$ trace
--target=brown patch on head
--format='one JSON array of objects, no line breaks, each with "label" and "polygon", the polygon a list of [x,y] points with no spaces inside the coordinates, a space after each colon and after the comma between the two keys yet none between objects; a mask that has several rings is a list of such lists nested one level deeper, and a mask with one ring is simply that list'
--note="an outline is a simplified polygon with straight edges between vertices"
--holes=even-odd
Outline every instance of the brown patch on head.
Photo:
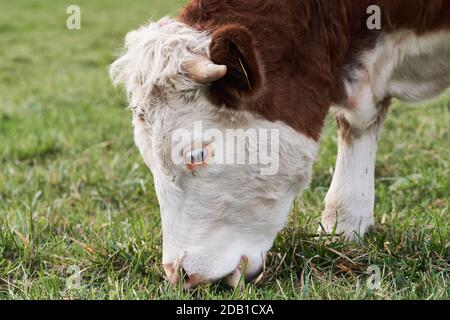
[{"label": "brown patch on head", "polygon": [[[373,48],[382,32],[386,33],[409,28],[419,33],[435,29],[450,28],[450,1],[438,0],[420,0],[412,2],[408,0],[388,1],[384,0],[318,1],[266,0],[226,1],[219,0],[191,0],[178,15],[179,20],[201,31],[216,31],[217,43],[224,43],[216,48],[212,47],[213,61],[219,64],[221,59],[232,69],[228,77],[214,87],[211,92],[212,101],[229,108],[254,112],[271,121],[282,121],[296,130],[318,141],[331,104],[338,104],[345,99],[345,89],[343,83],[346,66],[356,63],[363,52]],[[250,75],[250,80],[254,79],[254,71],[259,69],[259,74],[263,76],[260,90],[254,86],[250,91],[235,58],[242,54]],[[382,12],[383,30],[367,30],[367,9],[369,5],[379,5]],[[245,42],[243,47],[241,39],[248,38],[247,33],[252,34],[254,49]],[[237,43],[238,50],[231,49],[226,43]],[[247,59],[257,50],[257,60]],[[227,30],[227,26],[242,31],[237,33]],[[257,69],[251,62],[257,61]]]},{"label": "brown patch on head", "polygon": [[[225,64],[230,70],[224,78],[212,84],[210,92],[210,100],[218,106],[255,113],[267,120],[283,122],[299,132],[318,141],[333,97],[340,98],[340,94],[334,89],[342,87],[338,77],[334,78],[333,71],[340,73],[340,67],[330,68],[332,59],[339,64],[344,58],[346,39],[336,39],[335,32],[339,37],[345,33],[333,24],[332,34],[318,28],[319,24],[326,26],[330,21],[317,20],[317,14],[325,8],[315,7],[309,9],[309,2],[304,1],[272,0],[229,1],[215,0],[193,0],[180,12],[179,19],[198,30],[205,31],[213,31],[210,53],[211,60],[217,64]],[[332,58],[328,49],[330,44],[323,39],[339,43],[339,50],[333,50]],[[333,8],[335,2],[329,2]]]}]

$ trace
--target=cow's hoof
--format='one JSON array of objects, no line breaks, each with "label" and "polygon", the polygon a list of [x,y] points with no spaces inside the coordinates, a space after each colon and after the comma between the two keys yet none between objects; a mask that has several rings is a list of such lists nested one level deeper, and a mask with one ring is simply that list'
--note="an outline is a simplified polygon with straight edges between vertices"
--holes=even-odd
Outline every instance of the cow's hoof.
[{"label": "cow's hoof", "polygon": [[325,210],[322,216],[321,226],[319,228],[319,232],[344,237],[348,241],[358,241],[362,239],[366,233],[373,229],[374,225],[374,219],[369,216],[365,215],[355,214],[346,214],[342,212],[338,214],[334,211]]}]

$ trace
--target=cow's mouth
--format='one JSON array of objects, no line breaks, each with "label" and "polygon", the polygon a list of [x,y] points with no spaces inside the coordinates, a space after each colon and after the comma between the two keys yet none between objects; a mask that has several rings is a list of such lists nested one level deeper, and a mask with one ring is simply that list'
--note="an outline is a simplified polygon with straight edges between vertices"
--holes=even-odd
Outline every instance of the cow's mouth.
[{"label": "cow's mouth", "polygon": [[[181,280],[183,283],[183,287],[188,290],[192,290],[201,285],[212,281],[198,274],[188,274],[179,263],[177,264],[167,264],[163,266],[166,274],[166,279],[173,285],[179,285]],[[243,255],[240,262],[233,272],[218,281],[218,282],[222,282],[230,286],[235,289],[247,283],[254,282],[258,282],[261,278],[263,274],[263,267],[257,273],[248,273],[249,267],[249,259]]]}]

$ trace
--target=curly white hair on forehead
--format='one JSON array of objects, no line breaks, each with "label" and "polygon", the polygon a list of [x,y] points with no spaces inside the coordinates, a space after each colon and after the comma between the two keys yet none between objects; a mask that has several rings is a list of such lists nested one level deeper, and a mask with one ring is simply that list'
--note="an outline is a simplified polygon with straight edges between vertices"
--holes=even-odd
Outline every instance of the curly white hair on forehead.
[{"label": "curly white hair on forehead", "polygon": [[[148,106],[151,96],[156,89],[161,95],[160,91],[177,93],[195,90],[200,85],[191,80],[183,69],[183,64],[194,56],[198,55],[207,57],[209,53],[210,34],[195,30],[185,24],[166,17],[157,22],[151,22],[127,34],[123,51],[120,56],[110,67],[110,75],[115,85],[124,85],[128,98],[130,107],[135,108]],[[177,98],[170,96],[166,98]]]}]

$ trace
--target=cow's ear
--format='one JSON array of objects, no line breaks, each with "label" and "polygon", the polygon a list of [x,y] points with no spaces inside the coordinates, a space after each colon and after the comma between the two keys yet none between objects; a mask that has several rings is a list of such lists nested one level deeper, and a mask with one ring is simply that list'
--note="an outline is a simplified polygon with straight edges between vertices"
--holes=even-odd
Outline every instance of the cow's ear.
[{"label": "cow's ear", "polygon": [[227,66],[227,72],[225,76],[217,81],[213,82],[210,89],[212,97],[216,99],[218,103],[224,103],[230,105],[234,104],[237,99],[256,95],[261,89],[263,80],[262,77],[262,67],[255,48],[255,42],[250,32],[243,26],[234,24],[224,26],[218,29],[213,33],[210,48],[210,58],[214,63]]}]

